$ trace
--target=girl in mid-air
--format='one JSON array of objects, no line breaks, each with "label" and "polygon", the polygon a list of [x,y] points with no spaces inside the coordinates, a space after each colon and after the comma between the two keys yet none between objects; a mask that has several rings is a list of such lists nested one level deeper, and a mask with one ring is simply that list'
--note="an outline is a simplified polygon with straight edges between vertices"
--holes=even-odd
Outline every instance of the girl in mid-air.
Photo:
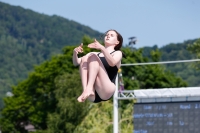
[{"label": "girl in mid-air", "polygon": [[89,48],[100,50],[100,52],[91,52],[82,57],[78,58],[78,54],[83,52],[83,44],[82,44],[74,49],[73,54],[73,64],[76,66],[80,65],[79,67],[83,90],[82,94],[76,99],[80,102],[84,102],[87,99],[95,103],[96,103],[109,100],[113,95],[115,91],[116,86],[115,85],[115,81],[117,74],[119,68],[120,68],[122,57],[123,56],[121,51],[119,50],[122,46],[123,40],[122,36],[115,30],[109,30],[105,33],[104,42],[105,46],[102,45],[95,39],[93,43],[89,44],[88,45]]}]

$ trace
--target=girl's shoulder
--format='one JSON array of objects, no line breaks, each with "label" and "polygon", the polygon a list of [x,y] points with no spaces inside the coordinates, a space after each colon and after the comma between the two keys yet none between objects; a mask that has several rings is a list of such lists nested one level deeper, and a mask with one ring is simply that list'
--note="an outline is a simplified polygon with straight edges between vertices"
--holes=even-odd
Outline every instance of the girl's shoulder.
[{"label": "girl's shoulder", "polygon": [[120,54],[122,55],[122,57],[126,58],[126,56],[121,50],[117,50],[113,53]]},{"label": "girl's shoulder", "polygon": [[122,54],[122,51],[118,50],[111,52],[112,55],[115,55]]}]

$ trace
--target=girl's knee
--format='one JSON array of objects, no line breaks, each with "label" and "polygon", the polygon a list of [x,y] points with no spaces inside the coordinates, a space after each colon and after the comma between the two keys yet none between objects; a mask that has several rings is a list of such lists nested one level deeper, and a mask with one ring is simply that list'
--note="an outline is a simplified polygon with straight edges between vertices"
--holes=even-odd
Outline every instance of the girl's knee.
[{"label": "girl's knee", "polygon": [[98,60],[98,56],[95,54],[90,54],[88,58],[88,60]]}]

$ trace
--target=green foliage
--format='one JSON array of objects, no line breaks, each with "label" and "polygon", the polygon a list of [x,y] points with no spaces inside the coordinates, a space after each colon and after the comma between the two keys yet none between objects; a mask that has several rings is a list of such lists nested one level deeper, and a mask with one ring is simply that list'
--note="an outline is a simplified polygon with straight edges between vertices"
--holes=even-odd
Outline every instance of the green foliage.
[{"label": "green foliage", "polygon": [[80,89],[82,89],[80,77],[78,72],[74,72],[73,74],[65,74],[60,76],[55,79],[55,85],[56,87],[54,93],[55,91],[55,96],[58,102],[57,105],[56,109],[54,113],[49,113],[47,123],[48,126],[47,131],[49,133],[56,133],[54,132],[63,133],[73,133],[74,130],[79,123],[81,123],[81,121],[89,110],[88,102],[83,103],[79,103],[77,102],[77,98],[81,91]]},{"label": "green foliage", "polygon": [[159,61],[161,56],[161,51],[160,53],[159,49],[155,49],[157,50],[153,50],[150,52],[151,56],[153,62],[158,62]]},{"label": "green foliage", "polygon": [[112,132],[113,125],[112,124],[112,117],[113,115],[112,108],[113,110],[112,103],[109,101],[105,102],[104,102],[97,104],[91,104],[90,108],[90,112],[88,114],[77,128],[75,129],[74,133],[104,133],[108,133]]},{"label": "green foliage", "polygon": [[[188,49],[191,49],[191,46],[199,45],[193,43],[197,41],[196,39],[192,40],[189,40],[182,43],[178,43],[176,44],[172,43],[162,47],[163,48],[159,48],[159,50],[161,53],[161,57],[160,61],[170,61],[183,60],[187,60],[199,58],[195,55],[196,53],[191,51],[188,51]],[[193,86],[198,86],[200,85],[199,80],[200,71],[198,71],[193,67],[193,63],[176,63],[172,64],[168,64],[162,65],[166,68],[164,69],[170,71],[173,73],[177,76],[181,78],[188,83],[188,86],[195,87]],[[154,47],[144,47],[143,50],[143,55],[149,58],[149,61],[153,61],[153,59],[151,59],[151,55],[150,54],[152,50],[156,50],[157,48],[157,46],[152,46]],[[196,51],[198,54],[198,49],[197,47]],[[198,65],[194,66],[197,67],[197,66]],[[195,51],[195,48],[194,49]]]},{"label": "green foliage", "polygon": [[[197,57],[199,60],[200,56],[200,51],[199,53],[200,49],[200,37],[197,41],[192,44],[188,45],[188,50],[192,53],[196,55],[196,59]],[[200,70],[200,62],[197,62],[193,65],[195,69]]]},{"label": "green foliage", "polygon": [[1,2],[0,5],[0,12],[1,28],[3,29],[4,33],[8,35],[8,34],[18,39],[26,39],[27,45],[33,47],[38,43],[42,43],[44,45],[48,47],[49,46],[46,42],[51,42],[52,46],[54,45],[55,47],[60,48],[64,46],[64,45],[68,45],[75,44],[80,42],[83,35],[89,35],[92,37],[99,37],[100,33],[91,29],[90,27],[82,25],[74,21],[63,18],[55,15],[51,16],[40,14],[30,10],[24,9],[18,6],[11,6],[7,4],[5,4]]},{"label": "green foliage", "polygon": [[[41,65],[35,67],[33,72],[29,74],[28,78],[26,80],[19,82],[17,86],[12,87],[13,96],[4,98],[5,106],[1,112],[2,116],[0,120],[1,131],[6,132],[12,131],[27,132],[24,128],[27,124],[33,124],[38,131],[36,132],[68,132],[72,132],[81,121],[81,120],[85,115],[88,110],[85,109],[88,103],[81,104],[77,102],[76,98],[80,95],[82,90],[79,73],[77,68],[73,66],[72,61],[72,55],[74,46],[68,46],[63,49],[63,54],[58,55],[51,58],[51,60],[43,62]],[[90,43],[92,40],[88,37],[85,36],[83,39],[83,43],[86,44]],[[89,48],[83,49],[90,52]]]},{"label": "green foliage", "polygon": [[[162,88],[171,88],[187,86],[187,83],[182,81],[181,78],[176,77],[173,73],[170,72],[165,70],[165,68],[161,65],[144,65],[142,66],[136,65],[134,66],[126,66],[122,67],[122,71],[124,79],[125,85],[125,89],[129,90],[136,89]],[[145,57],[142,56],[142,49],[132,51],[129,49],[124,49],[124,53],[128,56],[127,57],[125,60],[124,58],[122,64],[137,63],[148,62],[149,59]],[[160,52],[157,50],[150,52],[152,53],[151,57],[153,57],[149,60],[159,61],[160,56]]]},{"label": "green foliage", "polygon": [[[35,129],[46,129],[47,127],[46,120],[47,122],[47,114],[53,112],[55,112],[56,105],[58,101],[55,96],[54,89],[55,91],[56,86],[55,82],[55,78],[66,73],[73,73],[74,66],[73,68],[72,64],[70,59],[69,61],[69,55],[72,55],[72,52],[74,47],[69,47],[69,48],[71,52],[66,55],[59,55],[52,58],[51,61],[46,61],[42,64],[40,66],[36,66],[34,70],[36,70],[34,72],[30,73],[28,78],[25,80],[21,82],[16,86],[12,88],[13,90],[13,95],[12,97],[8,97],[4,99],[5,103],[5,108],[2,110],[1,129],[6,132],[11,130],[6,127],[7,124],[6,121],[10,121],[11,122],[7,125],[12,125],[12,127],[20,131],[24,130],[22,125],[21,124],[25,125],[30,122],[37,128]],[[72,69],[67,69],[70,68]]]},{"label": "green foliage", "polygon": [[24,9],[18,6],[11,6],[7,4],[0,2],[0,57],[0,92],[0,108],[4,107],[3,106],[2,98],[5,97],[6,93],[11,90],[11,87],[21,81],[27,78],[29,72],[33,71],[33,66],[40,64],[46,60],[50,59],[53,56],[61,53],[61,49],[65,46],[74,45],[80,43],[83,36],[89,36],[95,38],[101,37],[99,36],[102,34],[94,30],[87,26],[82,25],[74,21],[70,20],[57,16],[51,16],[40,14],[30,10]]}]

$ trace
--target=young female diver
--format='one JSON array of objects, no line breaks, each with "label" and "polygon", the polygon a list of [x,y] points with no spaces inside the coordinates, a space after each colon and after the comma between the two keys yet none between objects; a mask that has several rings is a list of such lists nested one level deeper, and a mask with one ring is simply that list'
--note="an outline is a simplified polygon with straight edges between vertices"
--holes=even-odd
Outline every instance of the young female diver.
[{"label": "young female diver", "polygon": [[84,102],[87,99],[95,103],[96,103],[109,100],[113,95],[115,91],[115,81],[118,70],[120,68],[122,56],[123,56],[122,52],[120,51],[121,45],[122,47],[123,40],[122,36],[115,30],[108,30],[105,35],[104,40],[104,42],[105,46],[101,45],[95,38],[94,42],[88,45],[89,48],[93,48],[102,51],[100,52],[91,52],[82,57],[78,57],[77,53],[82,53],[83,51],[82,44],[74,49],[73,54],[73,63],[75,66],[80,65],[79,69],[82,82],[83,90],[82,94],[76,99],[80,102]]}]

